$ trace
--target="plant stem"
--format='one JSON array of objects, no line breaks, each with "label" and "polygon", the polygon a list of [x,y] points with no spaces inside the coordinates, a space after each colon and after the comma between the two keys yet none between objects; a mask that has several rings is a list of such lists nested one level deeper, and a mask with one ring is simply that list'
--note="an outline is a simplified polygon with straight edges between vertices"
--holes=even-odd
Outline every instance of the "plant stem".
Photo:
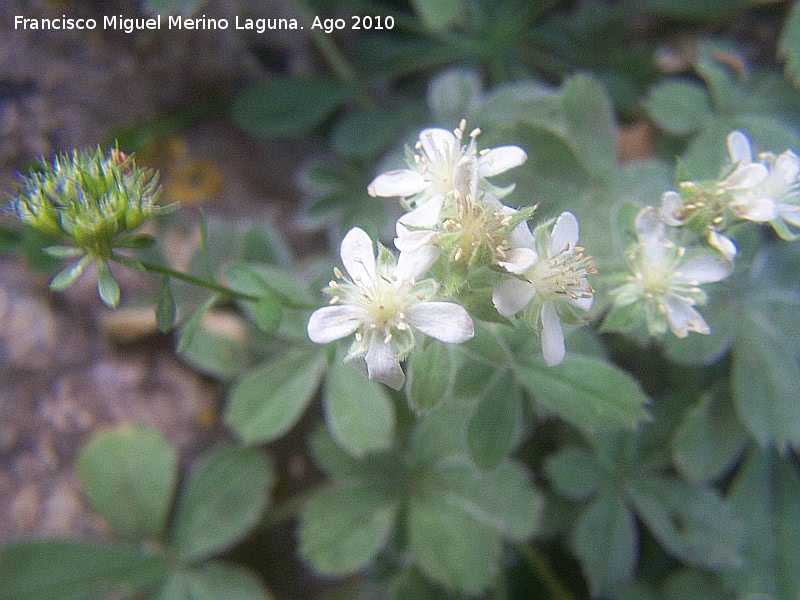
[{"label": "plant stem", "polygon": [[556,600],[575,600],[570,592],[565,588],[563,584],[556,576],[547,560],[540,550],[531,544],[520,544],[517,548],[520,553],[527,563],[547,587],[552,597]]},{"label": "plant stem", "polygon": [[193,285],[211,290],[226,296],[248,301],[256,301],[261,300],[259,296],[242,293],[229,288],[212,280],[195,276],[155,264],[141,261],[144,270],[164,275],[189,283]]}]

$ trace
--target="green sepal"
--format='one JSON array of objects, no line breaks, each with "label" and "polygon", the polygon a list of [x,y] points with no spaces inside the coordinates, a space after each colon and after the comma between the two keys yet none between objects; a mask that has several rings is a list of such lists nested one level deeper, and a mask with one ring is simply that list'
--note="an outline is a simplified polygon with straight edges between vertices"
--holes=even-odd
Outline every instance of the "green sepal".
[{"label": "green sepal", "polygon": [[59,272],[50,282],[49,287],[52,291],[62,291],[73,285],[93,259],[90,255],[85,255],[73,266]]},{"label": "green sepal", "polygon": [[106,261],[98,259],[97,264],[98,292],[100,297],[104,304],[110,308],[114,308],[118,305],[120,298],[120,289]]}]

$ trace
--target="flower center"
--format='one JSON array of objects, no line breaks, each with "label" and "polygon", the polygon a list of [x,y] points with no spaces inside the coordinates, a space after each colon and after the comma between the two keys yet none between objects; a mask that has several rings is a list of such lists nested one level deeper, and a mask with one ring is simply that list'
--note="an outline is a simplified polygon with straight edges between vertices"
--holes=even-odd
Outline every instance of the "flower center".
[{"label": "flower center", "polygon": [[539,261],[528,274],[529,278],[534,285],[537,293],[544,300],[551,300],[560,295],[566,296],[575,300],[582,298],[591,298],[594,293],[593,289],[586,279],[587,275],[598,273],[590,256],[584,255],[584,249],[578,246],[571,248],[568,244],[564,249],[553,256]]}]

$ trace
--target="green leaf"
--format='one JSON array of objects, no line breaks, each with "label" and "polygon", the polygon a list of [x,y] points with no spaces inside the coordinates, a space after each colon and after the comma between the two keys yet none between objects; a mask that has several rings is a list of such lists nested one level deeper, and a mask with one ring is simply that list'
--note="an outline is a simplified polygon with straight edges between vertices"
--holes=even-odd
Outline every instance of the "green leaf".
[{"label": "green leaf", "polygon": [[429,84],[427,98],[429,107],[439,123],[448,124],[453,128],[461,119],[471,117],[481,102],[482,86],[480,77],[476,71],[460,69],[451,69],[435,75]]},{"label": "green leaf", "polygon": [[800,449],[800,405],[797,401],[796,387],[800,381],[800,367],[792,351],[771,324],[755,312],[747,311],[740,315],[740,329],[733,352],[731,375],[734,402],[738,413],[746,427],[762,446],[775,445],[780,448],[790,445]]},{"label": "green leaf", "polygon": [[635,427],[637,423],[648,418],[644,405],[647,401],[636,382],[623,371],[601,359],[569,354],[559,366],[547,367],[542,358],[536,358],[525,364],[517,363],[514,369],[517,379],[524,386],[537,402],[553,413],[586,430],[593,431]]},{"label": "green leaf", "polygon": [[164,276],[160,283],[156,301],[156,323],[159,330],[163,333],[169,332],[174,324],[177,312],[175,300],[170,289],[170,277]]},{"label": "green leaf", "polygon": [[471,458],[480,469],[487,470],[496,467],[511,451],[515,438],[515,431],[522,418],[522,395],[510,372],[506,371],[485,391],[469,421],[467,432],[467,444]]},{"label": "green leaf", "polygon": [[315,495],[300,513],[300,553],[314,568],[323,573],[333,575],[342,575],[353,572],[365,566],[369,561],[387,542],[394,521],[397,508],[395,498],[384,489],[368,483],[356,483],[346,486],[330,488]]},{"label": "green leaf", "polygon": [[55,246],[50,246],[42,248],[42,252],[51,257],[59,259],[68,258],[75,258],[86,255],[86,251],[81,248],[73,246],[61,246],[57,245]]},{"label": "green leaf", "polygon": [[96,264],[98,284],[98,292],[101,299],[105,305],[111,308],[115,308],[118,304],[120,299],[120,289],[106,261],[104,260],[98,260]]},{"label": "green leaf", "polygon": [[409,406],[418,415],[424,415],[433,410],[449,399],[454,382],[455,371],[450,349],[448,345],[426,337],[423,342],[417,345],[407,363],[408,367],[408,381],[406,387]]},{"label": "green leaf", "polygon": [[324,406],[326,422],[335,440],[349,452],[357,457],[390,447],[393,441],[395,416],[393,403],[382,385],[370,380],[351,363],[340,362],[332,366],[328,371],[325,385]]},{"label": "green leaf", "polygon": [[215,452],[189,481],[179,498],[172,534],[172,544],[180,560],[186,563],[194,562],[226,550],[243,538],[258,521],[267,505],[268,495],[274,483],[274,475],[271,467],[265,456],[256,450],[234,447],[228,447]]},{"label": "green leaf", "polygon": [[544,464],[544,470],[549,480],[558,493],[572,500],[584,500],[596,491],[604,479],[604,474],[592,455],[582,448],[574,446],[568,446],[547,457]]},{"label": "green leaf", "polygon": [[453,25],[460,24],[464,16],[464,4],[463,0],[412,0],[412,4],[416,13],[429,31],[436,32],[442,31]]},{"label": "green leaf", "polygon": [[295,77],[275,77],[267,80],[248,89],[237,98],[233,105],[231,116],[235,124],[248,132],[265,137],[291,137],[307,134],[328,117],[345,101],[353,94],[353,90],[348,86],[330,79]]},{"label": "green leaf", "polygon": [[199,328],[192,337],[191,342],[182,352],[182,359],[187,363],[202,373],[220,380],[229,381],[240,375],[247,362],[247,352],[241,341],[234,336],[227,336],[214,333],[203,328]]},{"label": "green leaf", "polygon": [[268,334],[272,334],[279,328],[283,315],[283,311],[280,304],[274,294],[270,293],[269,295],[264,294],[260,300],[256,302],[253,308],[253,312],[257,324],[261,331]]},{"label": "green leaf", "polygon": [[627,482],[626,491],[638,514],[666,550],[689,565],[716,570],[735,570],[744,567],[742,552],[743,533],[742,527],[730,505],[709,489],[684,482],[675,478],[638,474]]},{"label": "green leaf", "polygon": [[583,510],[576,523],[571,535],[571,545],[575,554],[581,563],[582,570],[588,582],[593,597],[612,597],[616,591],[629,585],[633,580],[638,559],[638,536],[635,520],[629,509],[624,505],[617,495],[608,490],[603,492],[588,506]]},{"label": "green leaf", "polygon": [[156,595],[154,600],[269,600],[271,597],[258,577],[251,572],[244,568],[216,561],[209,561],[191,569],[181,569],[173,572]]},{"label": "green leaf", "polygon": [[357,159],[368,160],[378,157],[392,147],[403,133],[408,125],[409,115],[406,109],[367,107],[368,108],[355,108],[344,113],[338,120],[331,136],[331,145],[333,149],[344,156]]},{"label": "green leaf", "polygon": [[501,540],[496,531],[488,525],[477,521],[464,511],[456,510],[440,495],[432,495],[428,497],[415,497],[411,499],[408,510],[408,532],[410,549],[416,564],[427,577],[447,587],[471,594],[478,594],[493,584],[498,569],[501,552]]},{"label": "green leaf", "polygon": [[103,543],[82,541],[34,541],[16,543],[0,548],[0,579],[3,583],[0,595],[4,600],[94,600],[101,597],[111,597],[118,593],[128,597],[153,586],[166,576],[168,564],[165,555],[136,550],[110,542]]},{"label": "green leaf", "polygon": [[579,161],[587,172],[602,179],[608,178],[616,166],[616,125],[612,105],[602,85],[591,77],[584,75],[578,75],[569,79],[565,84],[563,90],[562,108],[566,127],[566,135]]},{"label": "green leaf", "polygon": [[91,263],[92,259],[89,255],[85,255],[74,265],[57,273],[55,277],[50,281],[49,288],[53,291],[62,291],[73,285],[83,272],[87,266]]},{"label": "green leaf", "polygon": [[683,19],[693,21],[709,21],[716,22],[730,17],[746,5],[746,0],[706,0],[700,3],[693,0],[646,0],[641,5],[642,9],[648,12],[653,12],[659,15],[675,19]]},{"label": "green leaf", "polygon": [[769,452],[753,448],[737,474],[729,491],[728,500],[742,520],[745,528],[746,542],[744,553],[746,568],[739,572],[726,574],[726,580],[744,597],[754,594],[767,594],[775,599],[800,597],[800,478],[797,473],[796,465]]},{"label": "green leaf", "polygon": [[236,263],[225,269],[225,275],[232,290],[247,294],[272,298],[277,296],[281,303],[287,307],[312,309],[318,307],[312,300],[310,292],[298,282],[296,278],[283,269],[269,265]]},{"label": "green leaf", "polygon": [[201,321],[206,312],[219,300],[219,295],[214,295],[207,299],[186,322],[181,331],[177,347],[176,352],[180,354],[186,351],[192,343],[194,337],[200,326]]},{"label": "green leaf", "polygon": [[679,471],[691,481],[701,483],[714,481],[724,476],[733,466],[744,450],[748,438],[746,433],[736,417],[734,408],[728,395],[721,392],[705,396],[693,407],[686,411],[683,421],[676,431],[671,444],[674,462]]},{"label": "green leaf", "polygon": [[177,455],[158,431],[149,429],[127,428],[119,431],[98,434],[82,451],[78,463],[86,496],[90,502],[104,517],[121,537],[134,541],[139,541],[159,537],[163,531],[175,489],[177,474]]},{"label": "green leaf", "polygon": [[793,82],[796,86],[800,85],[800,2],[795,2],[787,19],[784,24],[779,43],[779,52],[786,62],[785,66],[787,75]]},{"label": "green leaf", "polygon": [[427,497],[437,496],[454,511],[462,511],[478,522],[484,523],[504,535],[516,541],[523,541],[533,534],[538,525],[543,507],[543,501],[538,491],[529,483],[530,475],[523,467],[507,459],[492,471],[480,471],[465,457],[441,461],[422,476],[420,495]]},{"label": "green leaf", "polygon": [[696,83],[673,80],[666,80],[656,85],[650,89],[646,105],[650,115],[663,130],[676,135],[687,135],[699,129],[712,115],[712,108],[708,93],[704,87]]},{"label": "green leaf", "polygon": [[[664,600],[730,600],[732,595],[719,578],[711,574],[684,568],[672,573],[666,578],[661,587],[661,595]],[[751,600],[767,600],[763,598],[754,598]]]},{"label": "green leaf", "polygon": [[311,351],[288,351],[282,357],[267,363],[242,378],[230,391],[228,406],[225,412],[225,421],[245,444],[250,444],[271,441],[285,434],[297,422],[317,390],[326,367],[325,351],[315,349]]}]

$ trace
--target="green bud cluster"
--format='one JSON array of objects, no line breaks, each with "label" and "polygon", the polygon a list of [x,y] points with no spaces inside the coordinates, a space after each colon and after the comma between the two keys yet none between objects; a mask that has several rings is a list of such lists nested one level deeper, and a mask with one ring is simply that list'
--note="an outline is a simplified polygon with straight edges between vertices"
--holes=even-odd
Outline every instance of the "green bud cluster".
[{"label": "green bud cluster", "polygon": [[160,212],[164,209],[156,204],[160,193],[157,173],[149,169],[138,167],[133,158],[114,148],[105,155],[99,147],[94,153],[75,151],[71,154],[56,155],[51,162],[43,160],[40,169],[22,177],[17,187],[17,195],[12,201],[14,209],[21,221],[45,233],[69,238],[88,255],[102,259],[110,258],[112,249],[127,241],[126,235],[139,227],[152,215]]}]

